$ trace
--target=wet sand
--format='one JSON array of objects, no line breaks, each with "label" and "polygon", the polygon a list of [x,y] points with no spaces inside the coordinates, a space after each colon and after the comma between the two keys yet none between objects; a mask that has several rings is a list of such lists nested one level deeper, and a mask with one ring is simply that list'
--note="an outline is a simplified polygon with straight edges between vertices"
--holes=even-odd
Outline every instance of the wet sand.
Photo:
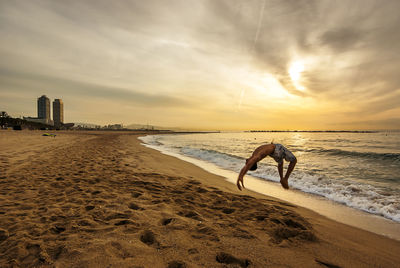
[{"label": "wet sand", "polygon": [[236,187],[223,179],[191,164],[140,145],[137,134],[112,132],[57,132],[57,137],[43,137],[41,131],[0,131],[0,267],[111,267],[347,267],[396,267],[400,261],[400,242],[330,220],[311,211],[279,200],[248,191],[239,192]]}]

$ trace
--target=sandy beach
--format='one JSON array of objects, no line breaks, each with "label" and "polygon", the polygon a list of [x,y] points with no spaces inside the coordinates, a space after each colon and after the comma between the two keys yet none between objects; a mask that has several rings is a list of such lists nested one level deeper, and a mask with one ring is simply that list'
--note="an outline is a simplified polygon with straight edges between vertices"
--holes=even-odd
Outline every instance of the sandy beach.
[{"label": "sandy beach", "polygon": [[0,267],[341,267],[398,267],[400,262],[400,242],[330,220],[310,210],[270,197],[248,191],[239,192],[235,185],[194,165],[145,147],[137,139],[140,133],[126,132],[56,132],[57,137],[45,137],[41,131],[0,131]]}]

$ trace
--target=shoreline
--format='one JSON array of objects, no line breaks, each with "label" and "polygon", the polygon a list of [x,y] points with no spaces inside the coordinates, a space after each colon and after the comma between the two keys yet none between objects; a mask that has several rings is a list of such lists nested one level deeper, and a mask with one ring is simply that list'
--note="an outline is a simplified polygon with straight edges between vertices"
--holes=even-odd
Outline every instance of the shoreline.
[{"label": "shoreline", "polygon": [[[375,133],[384,132],[386,131],[378,130],[248,130],[243,132],[274,132],[279,133],[283,132],[306,133],[359,133]],[[397,131],[399,130],[395,130],[393,131]]]},{"label": "shoreline", "polygon": [[[383,217],[347,206],[327,199],[321,196],[300,191],[292,188],[288,191],[281,188],[280,184],[264,180],[247,174],[245,182],[246,189],[245,192],[250,191],[259,193],[267,197],[273,197],[283,201],[292,203],[313,211],[334,221],[358,228],[393,239],[400,241],[400,223]],[[222,169],[214,164],[187,156],[165,150],[156,146],[147,144],[141,141],[146,147],[159,151],[159,152],[193,164],[211,173],[222,177],[231,184],[236,185],[236,181],[237,173],[232,171]]]},{"label": "shoreline", "polygon": [[239,192],[235,185],[194,165],[143,146],[137,136],[131,133],[101,132],[57,132],[57,137],[43,137],[41,132],[0,132],[0,168],[6,172],[0,175],[0,267],[22,266],[81,267],[133,266],[138,267],[265,267],[273,266],[298,267],[317,267],[333,265],[337,267],[393,267],[399,263],[400,242],[389,238],[333,221],[310,210],[251,191]]}]

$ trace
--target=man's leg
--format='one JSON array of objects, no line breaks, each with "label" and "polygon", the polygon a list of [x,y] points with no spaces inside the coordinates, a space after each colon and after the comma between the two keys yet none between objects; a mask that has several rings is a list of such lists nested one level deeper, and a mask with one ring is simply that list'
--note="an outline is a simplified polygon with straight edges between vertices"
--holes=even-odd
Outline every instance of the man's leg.
[{"label": "man's leg", "polygon": [[281,182],[282,186],[286,189],[289,189],[288,182],[289,177],[295,166],[297,162],[296,158],[294,161],[291,161],[288,167],[285,177],[284,176],[283,181],[281,178]]}]

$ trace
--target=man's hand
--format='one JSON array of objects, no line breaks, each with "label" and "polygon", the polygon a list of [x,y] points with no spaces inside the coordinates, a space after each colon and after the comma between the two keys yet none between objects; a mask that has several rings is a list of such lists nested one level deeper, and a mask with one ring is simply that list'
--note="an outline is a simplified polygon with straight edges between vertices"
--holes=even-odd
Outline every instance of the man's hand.
[{"label": "man's hand", "polygon": [[242,191],[242,188],[245,188],[243,182],[243,177],[241,177],[239,176],[237,180],[237,185],[238,189]]}]

